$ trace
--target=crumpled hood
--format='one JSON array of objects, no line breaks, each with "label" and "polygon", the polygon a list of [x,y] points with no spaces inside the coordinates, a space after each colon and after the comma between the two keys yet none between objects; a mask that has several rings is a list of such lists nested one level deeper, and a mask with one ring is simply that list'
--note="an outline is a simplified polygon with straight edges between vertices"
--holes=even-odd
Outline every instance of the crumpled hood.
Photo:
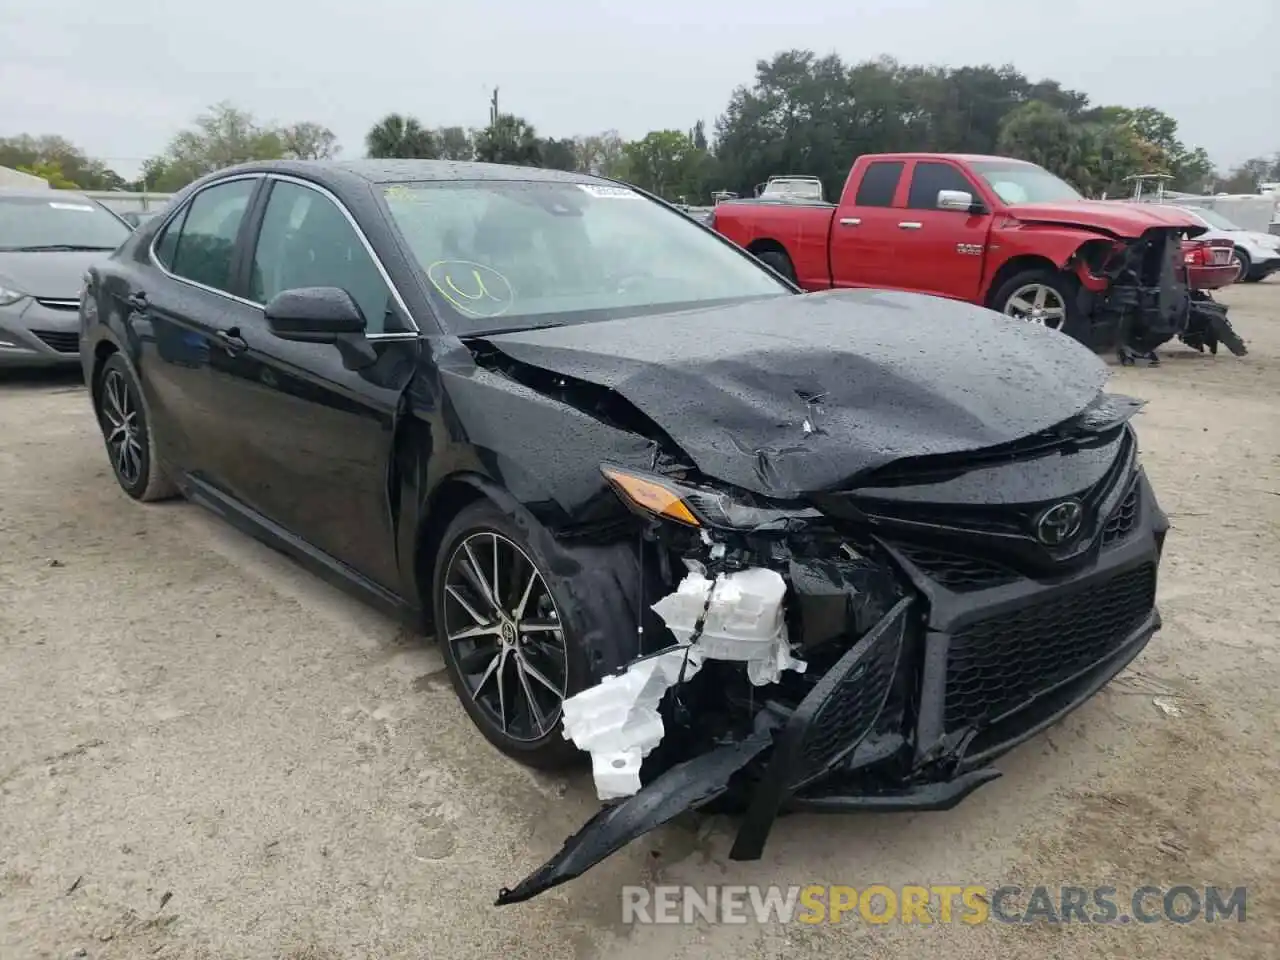
[{"label": "crumpled hood", "polygon": [[89,267],[108,258],[111,252],[87,251],[0,251],[0,282],[33,297],[55,299],[79,300],[85,274]]},{"label": "crumpled hood", "polygon": [[1126,238],[1136,238],[1149,229],[1156,227],[1171,227],[1183,230],[1190,236],[1197,236],[1205,232],[1205,225],[1185,211],[1172,206],[1142,203],[1080,200],[1051,203],[1025,203],[1008,205],[1007,212],[1018,220],[1048,222],[1098,229]]},{"label": "crumpled hood", "polygon": [[772,298],[701,310],[491,335],[482,338],[514,361],[614,390],[658,425],[707,476],[765,496],[783,498],[842,487],[857,475],[901,458],[976,450],[1015,441],[1065,421],[1090,404],[1108,377],[1107,368],[1092,352],[1066,336],[971,305],[917,294],[874,291],[838,291]]}]

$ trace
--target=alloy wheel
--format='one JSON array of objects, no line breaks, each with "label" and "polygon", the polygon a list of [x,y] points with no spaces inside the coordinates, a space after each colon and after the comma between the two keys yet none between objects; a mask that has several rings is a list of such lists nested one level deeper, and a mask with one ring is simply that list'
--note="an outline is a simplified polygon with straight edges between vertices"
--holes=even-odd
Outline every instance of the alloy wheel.
[{"label": "alloy wheel", "polygon": [[1243,258],[1238,251],[1233,251],[1231,259],[1231,263],[1235,268],[1235,273],[1234,282],[1243,282],[1248,272],[1248,268]]},{"label": "alloy wheel", "polygon": [[538,567],[521,547],[501,534],[488,530],[473,532],[462,539],[449,557],[444,580],[443,634],[468,694],[492,725],[507,738],[522,742],[540,741],[555,729],[567,691],[568,668],[564,632],[555,602]]},{"label": "alloy wheel", "polygon": [[1066,317],[1066,306],[1061,294],[1050,286],[1040,283],[1030,283],[1019,288],[1005,301],[1004,314],[1029,322],[1046,326],[1052,329],[1061,329]]},{"label": "alloy wheel", "polygon": [[101,425],[113,466],[124,487],[134,487],[141,481],[143,470],[143,452],[145,440],[140,419],[140,406],[127,379],[118,370],[109,370],[103,381],[100,404],[102,421]]}]

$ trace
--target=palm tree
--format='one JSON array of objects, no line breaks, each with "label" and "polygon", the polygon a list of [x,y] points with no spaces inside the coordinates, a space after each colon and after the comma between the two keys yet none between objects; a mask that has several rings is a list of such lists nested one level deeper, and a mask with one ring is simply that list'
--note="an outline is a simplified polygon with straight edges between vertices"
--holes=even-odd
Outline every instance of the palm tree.
[{"label": "palm tree", "polygon": [[433,159],[439,156],[436,141],[429,129],[424,128],[416,118],[390,113],[370,129],[365,138],[367,154],[372,158],[410,158]]},{"label": "palm tree", "polygon": [[522,118],[509,114],[499,114],[495,122],[477,135],[475,146],[477,159],[488,162],[539,166],[542,156],[542,142],[538,139],[535,128]]}]

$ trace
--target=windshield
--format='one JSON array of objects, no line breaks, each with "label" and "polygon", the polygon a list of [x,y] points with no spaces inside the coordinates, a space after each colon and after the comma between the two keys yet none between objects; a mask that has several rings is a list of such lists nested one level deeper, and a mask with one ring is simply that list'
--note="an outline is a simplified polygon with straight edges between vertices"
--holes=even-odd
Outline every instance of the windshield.
[{"label": "windshield", "polygon": [[1040,167],[1030,163],[1003,161],[975,161],[970,164],[971,168],[981,176],[1005,204],[1052,202],[1082,200],[1083,196],[1071,185]]},{"label": "windshield", "polygon": [[1187,209],[1212,227],[1223,230],[1232,231],[1242,231],[1241,227],[1215,211],[1204,208],[1192,207]]},{"label": "windshield", "polygon": [[391,215],[426,276],[437,312],[453,332],[463,335],[531,327],[611,319],[791,293],[789,289],[756,262],[685,217],[623,186],[553,181],[437,181],[387,185],[384,194]]},{"label": "windshield", "polygon": [[0,196],[0,250],[39,250],[46,249],[113,250],[132,234],[127,225],[100,205],[81,197],[60,197],[51,189],[50,196]]}]

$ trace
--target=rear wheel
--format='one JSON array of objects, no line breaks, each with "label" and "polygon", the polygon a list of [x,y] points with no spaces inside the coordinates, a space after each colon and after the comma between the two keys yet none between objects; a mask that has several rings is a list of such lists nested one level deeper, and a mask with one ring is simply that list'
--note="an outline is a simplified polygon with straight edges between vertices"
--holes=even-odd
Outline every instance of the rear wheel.
[{"label": "rear wheel", "polygon": [[93,398],[97,417],[115,477],[123,490],[133,499],[148,502],[170,498],[178,493],[177,487],[166,474],[156,456],[154,436],[137,379],[129,365],[118,352],[108,358],[102,369]]},{"label": "rear wheel", "polygon": [[1233,248],[1231,261],[1236,270],[1234,282],[1242,282],[1246,281],[1252,268],[1252,263],[1248,253],[1238,247]]},{"label": "rear wheel", "polygon": [[437,559],[433,598],[439,642],[450,678],[465,710],[487,739],[502,751],[530,766],[549,768],[576,762],[583,756],[574,744],[561,736],[561,717],[564,698],[584,688],[591,668],[572,617],[564,616],[572,599],[557,595],[557,579],[549,574],[550,564],[507,515],[488,501],[479,501],[463,509],[445,532]]},{"label": "rear wheel", "polygon": [[796,276],[793,264],[785,251],[774,249],[767,249],[755,254],[760,261],[791,282],[796,283]]}]

